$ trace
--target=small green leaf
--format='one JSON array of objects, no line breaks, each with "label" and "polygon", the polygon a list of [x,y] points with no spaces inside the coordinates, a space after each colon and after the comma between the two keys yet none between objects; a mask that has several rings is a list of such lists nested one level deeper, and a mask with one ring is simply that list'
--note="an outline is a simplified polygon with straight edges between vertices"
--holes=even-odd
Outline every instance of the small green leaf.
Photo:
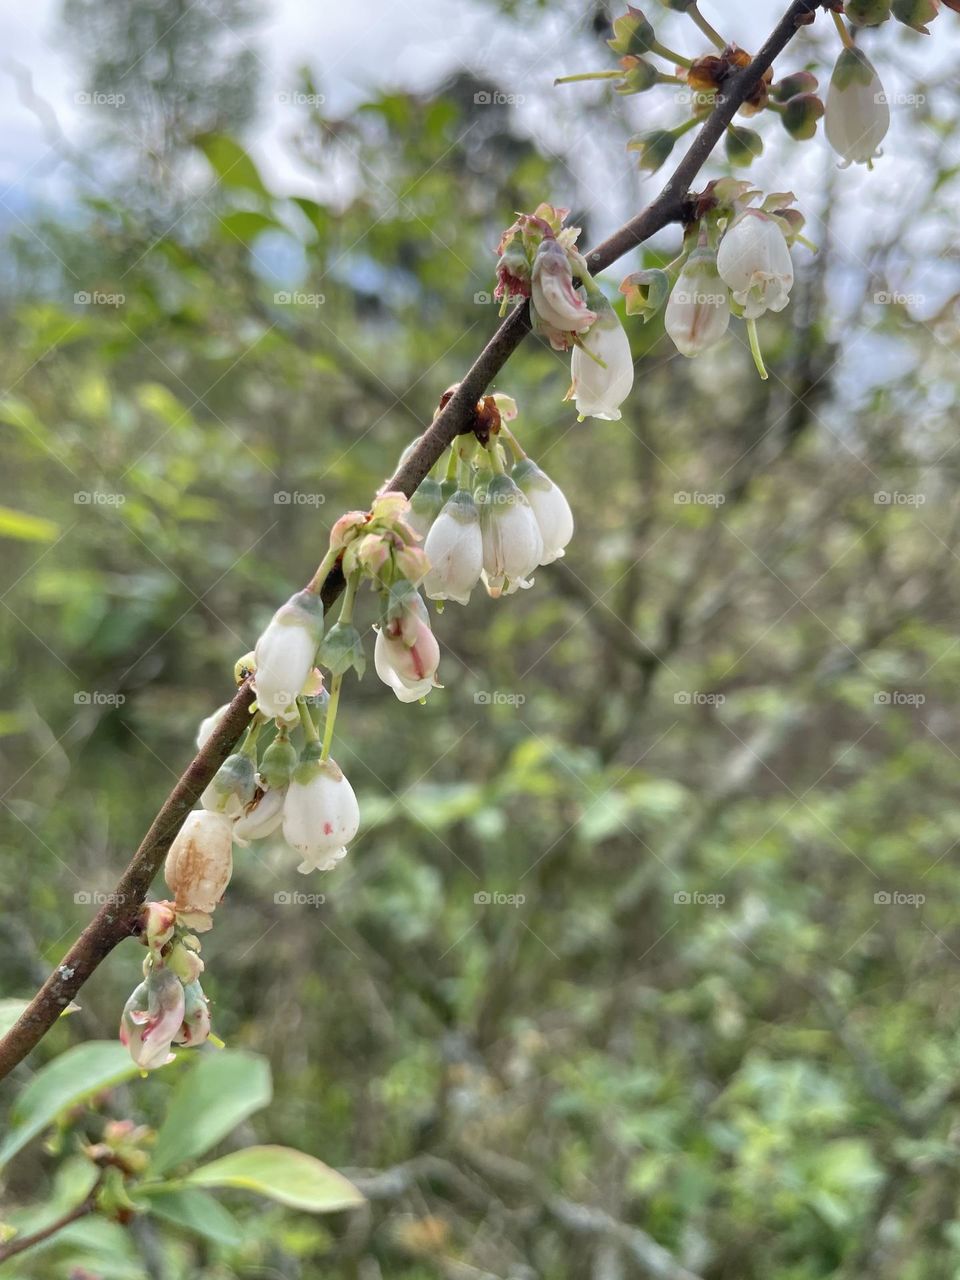
[{"label": "small green leaf", "polygon": [[261,195],[268,195],[255,163],[241,146],[233,139],[224,135],[208,135],[199,140],[199,145],[218,177],[221,184],[228,188],[249,190]]},{"label": "small green leaf", "polygon": [[22,540],[48,542],[52,541],[58,536],[59,526],[51,520],[0,506],[0,537],[10,537]]},{"label": "small green leaf", "polygon": [[243,1235],[240,1225],[232,1214],[210,1195],[198,1189],[186,1189],[162,1186],[138,1189],[139,1194],[147,1196],[145,1208],[147,1212],[176,1226],[203,1236],[225,1247],[238,1247],[243,1241]]},{"label": "small green leaf", "polygon": [[352,667],[356,670],[358,678],[362,677],[365,669],[366,661],[360,634],[353,625],[337,622],[323,637],[317,655],[317,661],[322,665],[327,667],[333,676],[343,674]]},{"label": "small green leaf", "polygon": [[332,1212],[359,1206],[365,1202],[361,1193],[344,1177],[308,1154],[284,1147],[269,1145],[251,1147],[225,1156],[192,1172],[185,1180],[188,1185],[213,1187],[237,1187],[247,1189],[291,1207],[315,1213]]},{"label": "small green leaf", "polygon": [[111,1087],[138,1074],[139,1069],[119,1041],[90,1041],[68,1050],[40,1069],[15,1102],[10,1117],[10,1130],[0,1148],[0,1167],[30,1141],[48,1127],[61,1112],[100,1091]]},{"label": "small green leaf", "polygon": [[174,1166],[203,1154],[235,1128],[252,1113],[268,1105],[273,1094],[269,1065],[266,1058],[240,1051],[203,1054],[194,1066],[179,1079],[167,1108],[165,1119],[159,1131],[150,1166],[152,1174],[160,1174]]},{"label": "small green leaf", "polygon": [[276,219],[256,211],[239,210],[224,215],[218,219],[220,224],[231,234],[244,244],[248,244],[258,235],[267,230],[286,230]]}]

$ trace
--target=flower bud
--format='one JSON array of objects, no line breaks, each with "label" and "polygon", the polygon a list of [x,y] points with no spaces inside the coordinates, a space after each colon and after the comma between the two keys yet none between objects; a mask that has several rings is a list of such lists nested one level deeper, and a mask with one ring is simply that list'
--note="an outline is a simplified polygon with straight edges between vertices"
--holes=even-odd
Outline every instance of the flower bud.
[{"label": "flower bud", "polygon": [[330,548],[339,552],[363,532],[369,520],[369,514],[364,511],[352,511],[340,516],[331,529],[330,538]]},{"label": "flower bud", "polygon": [[257,642],[255,687],[258,708],[267,717],[283,716],[295,708],[295,701],[311,674],[323,627],[323,606],[318,596],[305,590],[294,594],[277,612]]},{"label": "flower bud", "polygon": [[184,986],[184,1010],[181,1025],[174,1039],[174,1043],[188,1047],[195,1047],[208,1039],[211,1025],[208,1003],[198,980]]},{"label": "flower bud", "polygon": [[201,796],[201,804],[204,809],[223,813],[229,818],[238,817],[253,798],[256,788],[256,770],[252,758],[240,752],[236,752],[227,758]]},{"label": "flower bud", "polygon": [[732,125],[727,128],[725,136],[725,148],[728,159],[734,166],[749,166],[763,151],[763,140],[756,131],[745,127]]},{"label": "flower bud", "polygon": [[483,578],[489,594],[495,598],[532,585],[530,577],[543,556],[543,540],[532,508],[514,481],[506,475],[494,474],[484,492],[480,510],[483,556]]},{"label": "flower bud", "polygon": [[267,790],[251,809],[235,822],[233,830],[233,840],[239,846],[244,847],[253,841],[264,839],[273,834],[282,823],[286,786]]},{"label": "flower bud", "polygon": [[623,63],[625,68],[623,77],[614,83],[614,88],[617,93],[623,95],[631,95],[647,91],[660,81],[660,73],[654,65],[641,58],[624,58]]},{"label": "flower bud", "polygon": [[789,134],[797,140],[807,140],[815,136],[818,121],[824,114],[824,104],[815,93],[796,95],[787,102],[781,115],[781,122]]},{"label": "flower bud", "polygon": [[426,597],[436,600],[451,599],[465,605],[479,580],[482,569],[482,538],[479,513],[472,493],[459,489],[441,510],[427,536],[424,551],[430,566],[423,585]]},{"label": "flower bud", "polygon": [[618,290],[626,296],[626,315],[639,315],[644,322],[652,318],[661,308],[668,298],[671,286],[670,277],[666,271],[658,268],[652,268],[633,273],[624,278]]},{"label": "flower bud", "polygon": [[844,7],[844,15],[851,24],[858,27],[868,27],[880,25],[889,19],[891,12],[891,0],[845,0]]},{"label": "flower bud", "polygon": [[844,48],[839,56],[830,81],[825,112],[825,131],[830,145],[846,164],[865,163],[870,168],[889,127],[890,114],[882,84],[872,64],[859,48]]},{"label": "flower bud", "polygon": [[512,470],[512,478],[527,500],[534,514],[542,538],[543,548],[539,562],[541,566],[551,563],[564,555],[564,550],[572,538],[574,530],[574,519],[569,503],[563,492],[541,469],[532,459],[526,458],[515,464]]},{"label": "flower bud", "polygon": [[665,317],[665,328],[680,353],[688,357],[694,357],[719,342],[727,331],[730,318],[729,293],[719,276],[716,254],[706,247],[695,249],[684,265],[667,305]]},{"label": "flower bud", "polygon": [[298,754],[296,749],[286,736],[278,735],[265,751],[260,762],[260,774],[269,789],[286,786],[298,762]]},{"label": "flower bud", "polygon": [[940,0],[893,0],[892,12],[894,17],[902,23],[923,34],[930,34],[926,23],[933,21],[939,15]]},{"label": "flower bud", "polygon": [[495,291],[495,296],[499,299],[521,298],[530,296],[530,279],[531,269],[527,253],[523,246],[522,239],[518,236],[505,246],[498,260],[496,272],[498,282]]},{"label": "flower bud", "polygon": [[152,951],[161,949],[173,935],[176,919],[176,911],[174,903],[163,900],[145,902],[140,911],[139,920],[141,941]]},{"label": "flower bud", "polygon": [[786,76],[771,88],[771,96],[778,102],[785,103],[796,95],[815,93],[818,87],[818,79],[813,73],[806,71],[800,71]]},{"label": "flower bud", "polygon": [[164,1065],[174,1059],[170,1047],[182,1024],[185,1004],[184,989],[178,978],[167,968],[151,967],[144,980],[134,991],[126,1002],[122,1016],[119,1035],[120,1040],[129,1050],[133,1060],[142,1070],[150,1070]]},{"label": "flower bud", "polygon": [[283,835],[288,844],[305,859],[298,868],[303,874],[313,870],[330,870],[347,854],[346,844],[355,836],[359,826],[359,807],[352,787],[333,760],[305,759],[296,771],[286,794],[283,812]]},{"label": "flower bud", "polygon": [[541,242],[534,260],[532,276],[532,304],[539,318],[551,328],[564,332],[582,332],[590,328],[596,317],[573,287],[571,266],[567,253],[556,240],[551,238]]},{"label": "flower bud", "polygon": [[629,341],[617,314],[599,289],[595,289],[588,300],[597,313],[596,322],[573,350],[571,362],[572,387],[568,397],[574,397],[580,419],[590,416],[608,420],[621,419],[620,405],[625,400],[633,385],[634,369]]},{"label": "flower bud", "polygon": [[628,142],[627,149],[638,153],[638,166],[652,174],[657,172],[669,158],[676,143],[676,135],[669,130],[658,129],[643,134],[637,135]]},{"label": "flower bud", "polygon": [[195,810],[188,815],[168,851],[164,871],[166,883],[174,895],[178,913],[210,913],[215,909],[229,882],[232,871],[232,823],[221,813],[205,810]]},{"label": "flower bud", "polygon": [[793,265],[784,234],[775,218],[760,210],[748,208],[733,220],[721,239],[717,257],[719,275],[731,290],[735,302],[742,307],[745,319],[756,319],[768,310],[778,312],[787,305],[794,278]]},{"label": "flower bud", "polygon": [[165,964],[180,980],[185,986],[197,980],[204,969],[204,963],[197,950],[187,945],[185,941],[178,940],[165,958]]},{"label": "flower bud", "polygon": [[378,630],[375,646],[375,668],[380,679],[390,687],[401,702],[407,703],[423,699],[436,685],[436,674],[440,657],[439,647],[429,623],[429,615],[423,602],[416,592],[408,592],[401,611]]},{"label": "flower bud", "polygon": [[221,706],[213,713],[202,721],[198,729],[196,740],[197,749],[201,750],[214,732],[223,716],[229,709],[230,703]]}]

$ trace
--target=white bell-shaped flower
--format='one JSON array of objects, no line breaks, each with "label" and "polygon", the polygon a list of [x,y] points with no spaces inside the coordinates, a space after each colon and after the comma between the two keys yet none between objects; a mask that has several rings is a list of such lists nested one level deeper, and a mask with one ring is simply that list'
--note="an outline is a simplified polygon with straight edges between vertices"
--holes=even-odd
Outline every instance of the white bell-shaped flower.
[{"label": "white bell-shaped flower", "polygon": [[517,589],[532,586],[531,574],[540,563],[544,551],[543,540],[533,509],[515,482],[504,474],[495,474],[487,485],[480,508],[483,555],[483,580],[491,597],[514,593]]},{"label": "white bell-shaped flower", "polygon": [[399,615],[390,619],[377,633],[374,655],[375,667],[378,677],[391,688],[400,702],[409,703],[423,699],[437,684],[436,677],[440,656],[439,646],[431,629],[427,609],[419,595],[412,590],[405,598],[403,608]]},{"label": "white bell-shaped flower", "polygon": [[267,717],[290,716],[295,710],[295,702],[312,673],[315,655],[322,635],[323,609],[318,596],[308,591],[301,591],[292,596],[276,613],[258,640],[255,650],[256,671],[254,684],[256,691],[258,708]]},{"label": "white bell-shaped flower", "polygon": [[263,793],[255,805],[247,810],[233,825],[233,839],[238,846],[246,846],[252,841],[264,839],[273,834],[282,825],[286,787],[270,789]]},{"label": "white bell-shaped flower", "polygon": [[232,871],[232,823],[223,813],[202,809],[189,813],[167,853],[164,870],[165,880],[174,896],[178,913],[211,913],[219,902],[229,882]]},{"label": "white bell-shaped flower", "polygon": [[744,318],[748,320],[759,318],[767,311],[779,312],[786,307],[794,278],[793,266],[788,245],[780,226],[775,218],[761,210],[748,208],[733,220],[721,240],[717,257],[719,275],[731,291],[735,302],[743,308]]},{"label": "white bell-shaped flower", "polygon": [[571,362],[572,385],[568,397],[575,400],[579,418],[592,417],[608,420],[621,419],[620,406],[633,387],[634,367],[628,338],[616,313],[599,289],[590,294],[590,301],[597,313],[597,320],[581,339],[581,345],[574,346]]},{"label": "white bell-shaped flower", "polygon": [[532,459],[524,458],[512,468],[512,477],[531,507],[541,535],[543,546],[539,564],[546,565],[561,557],[574,532],[574,518],[568,501],[564,493],[542,470]]},{"label": "white bell-shaped flower", "polygon": [[286,842],[304,858],[297,870],[305,874],[313,870],[330,870],[347,854],[347,845],[357,833],[360,818],[358,802],[351,785],[333,760],[322,761],[315,758],[305,760],[297,769],[287,789],[283,805],[283,834]]},{"label": "white bell-shaped flower", "polygon": [[719,342],[727,332],[731,315],[729,292],[718,272],[716,255],[706,247],[694,250],[682,269],[667,303],[664,322],[666,331],[681,354],[688,357],[694,357]]},{"label": "white bell-shaped flower", "polygon": [[572,268],[566,251],[554,238],[547,238],[542,241],[535,256],[531,276],[531,300],[536,313],[548,328],[564,332],[584,333],[594,322],[597,317],[574,287]]},{"label": "white bell-shaped flower", "polygon": [[431,566],[422,584],[428,598],[436,600],[454,600],[464,605],[468,603],[472,590],[478,583],[482,569],[483,553],[479,512],[472,494],[465,490],[458,490],[442,509],[429,530],[423,549]]},{"label": "white bell-shaped flower", "polygon": [[863,163],[870,167],[889,128],[890,113],[886,95],[876,70],[860,48],[846,48],[840,53],[831,78],[826,101],[824,121],[826,135],[830,145],[846,165]]}]

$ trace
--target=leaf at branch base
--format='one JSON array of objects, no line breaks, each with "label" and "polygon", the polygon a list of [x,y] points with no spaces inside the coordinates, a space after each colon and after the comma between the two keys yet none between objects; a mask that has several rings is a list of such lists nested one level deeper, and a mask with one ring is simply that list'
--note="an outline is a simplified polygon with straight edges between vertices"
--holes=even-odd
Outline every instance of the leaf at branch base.
[{"label": "leaf at branch base", "polygon": [[229,1154],[192,1172],[184,1181],[193,1186],[244,1188],[288,1206],[314,1213],[332,1212],[359,1206],[365,1202],[363,1195],[343,1176],[308,1154],[280,1146],[266,1145],[252,1147]]},{"label": "leaf at branch base", "polygon": [[218,1244],[228,1247],[236,1247],[243,1243],[243,1234],[240,1224],[233,1215],[212,1196],[202,1190],[160,1186],[150,1188],[150,1193],[143,1202],[147,1212],[182,1229],[201,1235]]}]

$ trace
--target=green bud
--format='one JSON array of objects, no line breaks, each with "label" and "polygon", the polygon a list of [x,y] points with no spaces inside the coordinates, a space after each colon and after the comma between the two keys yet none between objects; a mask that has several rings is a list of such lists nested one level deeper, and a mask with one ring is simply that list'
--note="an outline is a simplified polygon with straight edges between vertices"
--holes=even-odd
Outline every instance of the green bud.
[{"label": "green bud", "polygon": [[620,292],[624,294],[626,299],[626,314],[631,315],[639,315],[645,323],[662,308],[671,291],[671,280],[667,272],[658,268],[642,270],[625,277],[620,286]]},{"label": "green bud", "polygon": [[642,135],[638,135],[627,144],[627,150],[638,152],[638,161],[639,167],[653,173],[657,172],[670,156],[677,138],[672,131],[659,129]]},{"label": "green bud", "polygon": [[877,26],[888,20],[891,15],[891,0],[845,0],[844,13],[849,22],[858,27],[868,27]]},{"label": "green bud", "polygon": [[616,82],[615,87],[616,92],[623,95],[630,95],[647,91],[659,82],[659,73],[656,67],[643,59],[637,59],[635,63],[626,71],[622,79]]},{"label": "green bud", "polygon": [[628,13],[614,21],[613,27],[615,36],[606,42],[612,50],[622,56],[639,56],[655,50],[656,41],[656,33],[641,11],[628,5]]},{"label": "green bud", "polygon": [[923,34],[929,34],[929,29],[925,24],[935,19],[939,12],[939,5],[936,0],[893,0],[892,11],[895,18],[902,23]]},{"label": "green bud", "polygon": [[818,89],[818,80],[815,75],[807,71],[800,71],[785,77],[771,88],[771,97],[778,102],[785,102],[797,95],[812,93]]},{"label": "green bud", "polygon": [[818,121],[824,115],[824,104],[816,94],[803,94],[795,97],[788,102],[781,117],[784,127],[791,136],[798,140],[807,140],[815,136]]},{"label": "green bud", "polygon": [[761,137],[756,131],[740,126],[729,126],[725,136],[725,148],[727,156],[731,163],[736,166],[749,166],[763,151],[763,142]]},{"label": "green bud", "polygon": [[269,788],[281,788],[287,784],[298,760],[297,751],[288,738],[278,736],[265,751],[260,763],[260,773]]}]

